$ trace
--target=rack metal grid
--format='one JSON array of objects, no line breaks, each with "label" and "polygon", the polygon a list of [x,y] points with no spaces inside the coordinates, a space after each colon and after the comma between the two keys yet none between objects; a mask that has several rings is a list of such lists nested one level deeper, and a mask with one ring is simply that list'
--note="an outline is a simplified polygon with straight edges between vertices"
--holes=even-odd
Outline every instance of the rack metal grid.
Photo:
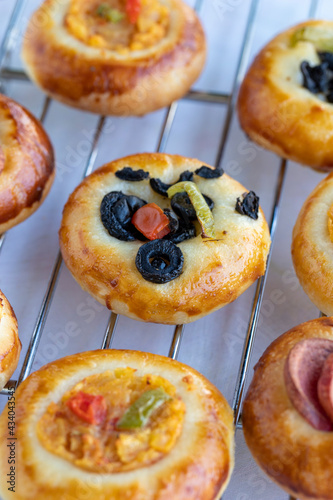
[{"label": "rack metal grid", "polygon": [[[249,49],[253,33],[259,0],[252,0],[237,65],[231,93],[208,92],[192,90],[182,99],[197,102],[204,102],[226,107],[226,112],[224,124],[215,159],[215,167],[221,164],[227,140],[229,136],[239,85],[244,75],[249,56]],[[241,429],[241,410],[244,391],[249,364],[256,333],[270,261],[271,253],[268,258],[267,271],[257,282],[250,312],[237,378],[235,385],[232,407],[234,414],[235,429]],[[59,251],[54,263],[47,287],[36,321],[18,378],[10,381],[0,394],[7,395],[30,374],[57,284],[58,278],[62,264],[62,258]],[[11,67],[9,61],[14,42],[14,33],[21,12],[26,0],[16,0],[3,40],[0,50],[0,86],[9,81],[28,81],[27,75],[22,71]],[[274,200],[269,225],[273,244],[279,215],[282,192],[285,180],[287,168],[287,160],[281,159],[277,180],[274,190]],[[93,136],[92,143],[83,172],[83,177],[89,175],[94,169],[100,141],[106,119],[102,115],[98,120]],[[168,109],[160,130],[157,152],[164,152],[177,113],[178,103],[174,101]],[[112,312],[107,325],[101,347],[106,349],[111,347],[117,326],[118,316]],[[180,349],[185,325],[176,325],[168,354],[172,359],[177,359]],[[43,124],[47,116],[51,102],[50,98],[45,97],[40,120]],[[313,17],[316,11],[318,0],[311,0],[309,17]],[[196,0],[195,8],[199,13],[204,0]],[[0,252],[4,244],[6,234],[0,236]]]}]

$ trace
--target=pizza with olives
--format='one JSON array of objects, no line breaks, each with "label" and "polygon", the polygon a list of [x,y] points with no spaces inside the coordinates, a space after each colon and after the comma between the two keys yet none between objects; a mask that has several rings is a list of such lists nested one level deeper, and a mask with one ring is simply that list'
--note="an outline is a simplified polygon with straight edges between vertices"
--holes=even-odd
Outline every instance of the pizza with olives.
[{"label": "pizza with olives", "polygon": [[198,160],[173,155],[145,153],[131,156],[108,163],[86,178],[70,196],[65,206],[60,231],[60,244],[64,261],[80,285],[114,312],[144,321],[174,324],[193,321],[233,301],[259,277],[264,273],[270,244],[269,229],[255,193],[247,190],[221,170],[205,165]]}]

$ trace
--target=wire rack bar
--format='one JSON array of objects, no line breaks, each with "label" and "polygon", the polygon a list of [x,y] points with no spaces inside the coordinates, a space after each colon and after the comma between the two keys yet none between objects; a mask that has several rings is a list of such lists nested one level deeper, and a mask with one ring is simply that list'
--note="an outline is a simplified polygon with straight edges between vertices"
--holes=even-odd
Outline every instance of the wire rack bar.
[{"label": "wire rack bar", "polygon": [[[230,94],[225,93],[201,91],[199,90],[189,90],[188,92],[182,99],[186,100],[203,102],[215,104],[228,104],[230,98]],[[11,80],[18,81],[31,82],[26,72],[20,69],[15,69],[8,67],[4,67],[0,73],[0,77],[5,80]]]},{"label": "wire rack bar", "polygon": [[24,4],[25,0],[16,0],[11,16],[4,35],[3,41],[1,45],[0,52],[0,68],[2,68],[8,56],[11,49],[11,45],[12,37],[14,30],[17,24],[18,19]]},{"label": "wire rack bar", "polygon": [[189,100],[209,103],[218,104],[228,104],[230,99],[230,94],[225,93],[211,92],[207,92],[195,90],[190,90],[184,97],[185,100]]},{"label": "wire rack bar", "polygon": [[21,81],[30,82],[30,80],[28,76],[25,71],[18,69],[13,69],[8,67],[4,67],[1,71],[0,75],[2,79],[8,80]]},{"label": "wire rack bar", "polygon": [[[268,273],[266,271],[265,275],[260,278],[257,284],[251,315],[245,340],[237,379],[232,407],[234,414],[234,423],[237,429],[240,415],[242,399],[245,385],[248,368],[258,322],[263,295]],[[271,216],[270,229],[272,244],[273,245],[279,213],[287,165],[286,160],[281,160],[279,175],[275,193],[274,205]],[[267,261],[267,270],[269,267],[272,251],[271,249]]]},{"label": "wire rack bar", "polygon": [[43,300],[41,308],[37,318],[37,321],[31,337],[29,345],[17,382],[17,386],[28,376],[31,370],[41,337],[43,329],[56,285],[62,261],[61,255],[58,254],[52,273],[45,296]]},{"label": "wire rack bar", "polygon": [[235,107],[238,87],[243,77],[248,59],[253,33],[254,23],[257,11],[259,0],[252,0],[249,13],[245,32],[238,61],[233,85],[233,89],[230,97],[228,103],[227,113],[225,121],[221,140],[219,146],[215,161],[215,166],[219,166],[221,162],[226,142],[229,134],[233,113]]},{"label": "wire rack bar", "polygon": [[177,359],[180,350],[181,344],[182,339],[185,327],[184,325],[176,325],[173,337],[169,351],[168,356],[173,359]]},{"label": "wire rack bar", "polygon": [[[52,300],[56,286],[62,262],[62,257],[59,250],[51,276],[48,287],[41,306],[34,330],[32,334],[29,346],[17,383],[21,383],[30,373],[37,350]],[[105,117],[100,117],[95,132],[90,152],[86,164],[83,176],[84,178],[91,173],[95,162],[98,150],[98,144],[103,128],[105,121]]]},{"label": "wire rack bar", "polygon": [[115,334],[118,321],[118,316],[116,313],[112,312],[110,316],[110,319],[104,336],[101,348],[103,349],[107,349],[111,347]]}]

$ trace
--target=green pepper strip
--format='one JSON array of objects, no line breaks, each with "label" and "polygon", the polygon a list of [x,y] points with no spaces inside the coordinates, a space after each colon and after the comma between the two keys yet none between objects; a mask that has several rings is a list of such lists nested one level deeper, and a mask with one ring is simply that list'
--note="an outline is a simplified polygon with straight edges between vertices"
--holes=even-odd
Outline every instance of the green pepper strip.
[{"label": "green pepper strip", "polygon": [[125,15],[118,10],[110,7],[106,4],[102,4],[100,5],[99,5],[96,11],[96,13],[98,16],[103,18],[108,21],[115,23],[117,23],[122,20],[125,16]]},{"label": "green pepper strip", "polygon": [[202,238],[215,239],[215,227],[213,215],[206,202],[198,187],[195,183],[188,181],[183,181],[185,182],[180,182],[173,185],[167,190],[168,197],[172,198],[176,193],[186,191],[195,210],[199,222],[201,226],[202,232]]},{"label": "green pepper strip", "polygon": [[324,29],[324,28],[317,26],[307,26],[299,29],[294,32],[291,38],[291,46],[295,46],[299,41],[307,41],[313,43],[318,50],[333,52],[333,31]]},{"label": "green pepper strip", "polygon": [[170,399],[170,396],[161,388],[156,388],[145,392],[130,406],[116,425],[117,429],[124,430],[130,430],[144,427],[147,423],[152,413],[166,401]]}]

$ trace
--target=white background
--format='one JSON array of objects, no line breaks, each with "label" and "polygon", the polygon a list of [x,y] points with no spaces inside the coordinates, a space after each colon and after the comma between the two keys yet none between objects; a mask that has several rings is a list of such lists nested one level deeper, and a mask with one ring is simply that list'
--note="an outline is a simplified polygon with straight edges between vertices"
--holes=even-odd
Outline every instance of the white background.
[{"label": "white background", "polygon": [[[8,232],[0,257],[0,287],[10,301],[17,315],[23,348],[21,358],[22,364],[58,251],[58,231],[63,206],[75,186],[80,182],[98,117],[52,102],[44,125],[55,147],[57,162],[57,178],[48,198],[40,209],[25,222]],[[324,176],[294,163],[288,163],[281,209],[258,329],[249,374],[250,379],[253,365],[272,340],[296,324],[315,318],[319,313],[303,292],[295,277],[290,255],[291,232],[299,210],[306,197]],[[231,403],[255,287],[254,286],[234,302],[221,310],[186,327],[179,359],[197,369],[215,384]],[[68,354],[100,347],[110,312],[83,292],[63,265],[54,298],[34,365],[34,370],[48,362]],[[251,0],[204,0],[200,14],[208,39],[208,57],[205,70],[193,88],[204,91],[231,92]],[[226,106],[182,100],[179,105],[166,152],[199,158],[205,163],[214,163],[226,114]],[[270,219],[276,181],[280,163],[277,157],[248,142],[234,115],[222,163],[227,172],[259,195],[266,217]],[[102,137],[95,168],[112,159],[133,153],[156,150],[159,134],[167,110],[162,110],[141,118],[109,118]],[[236,431],[236,467],[224,500],[287,500],[287,495],[270,481],[255,465],[244,443],[242,431]],[[302,0],[260,0],[250,46],[249,61],[266,42],[280,31],[307,18],[310,2]],[[167,355],[173,332],[173,327],[139,323],[121,316],[113,347],[144,350]],[[4,92],[26,106],[39,118],[45,96],[33,84],[25,82],[4,82]],[[28,0],[14,34],[14,51],[8,64],[13,68],[21,68],[20,49],[22,36],[31,12],[41,3],[36,0]],[[0,0],[0,35],[2,39],[13,6],[13,1]],[[319,2],[316,18],[333,19],[333,9],[330,0]],[[0,403],[2,408],[7,396],[1,396]]]}]

